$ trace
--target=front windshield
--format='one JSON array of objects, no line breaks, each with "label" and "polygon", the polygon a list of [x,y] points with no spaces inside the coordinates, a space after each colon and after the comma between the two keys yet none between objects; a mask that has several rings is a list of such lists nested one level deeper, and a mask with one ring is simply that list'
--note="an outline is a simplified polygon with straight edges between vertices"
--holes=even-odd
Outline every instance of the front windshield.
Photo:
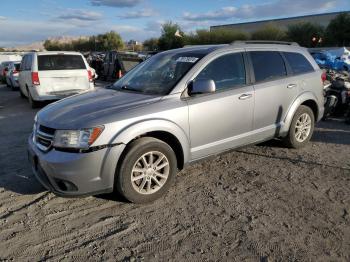
[{"label": "front windshield", "polygon": [[115,83],[111,88],[118,90],[142,93],[144,94],[161,95],[168,94],[189,70],[204,56],[204,54],[192,53],[188,52],[170,52],[157,54],[136,67],[126,75]]}]

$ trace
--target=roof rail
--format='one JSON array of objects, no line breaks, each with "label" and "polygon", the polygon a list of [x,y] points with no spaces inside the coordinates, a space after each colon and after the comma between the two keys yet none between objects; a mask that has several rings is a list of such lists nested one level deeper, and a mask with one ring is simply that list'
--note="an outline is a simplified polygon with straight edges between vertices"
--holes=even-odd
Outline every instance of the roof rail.
[{"label": "roof rail", "polygon": [[182,47],[187,48],[194,47],[192,48],[201,47],[212,47],[221,46],[225,46],[228,44],[202,44],[202,45],[200,44],[198,45],[186,45]]},{"label": "roof rail", "polygon": [[231,43],[231,45],[240,44],[273,44],[286,45],[299,46],[299,44],[295,42],[279,41],[261,40],[250,40],[246,41],[235,41]]}]

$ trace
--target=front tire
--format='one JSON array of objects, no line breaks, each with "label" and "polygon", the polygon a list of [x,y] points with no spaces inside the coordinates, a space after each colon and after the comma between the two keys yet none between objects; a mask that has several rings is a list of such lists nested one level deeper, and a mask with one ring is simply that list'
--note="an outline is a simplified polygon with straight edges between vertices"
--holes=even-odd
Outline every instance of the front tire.
[{"label": "front tire", "polygon": [[116,175],[116,187],[119,193],[131,202],[138,203],[146,203],[151,202],[163,196],[174,182],[177,171],[177,161],[175,153],[170,146],[161,140],[149,137],[143,137],[132,142],[128,147],[126,155],[123,159],[118,172]]},{"label": "front tire", "polygon": [[310,140],[313,134],[315,122],[314,112],[307,106],[301,105],[297,110],[295,114],[291,123],[289,131],[287,137],[284,138],[284,141],[287,147],[294,148],[298,149],[304,147]]}]

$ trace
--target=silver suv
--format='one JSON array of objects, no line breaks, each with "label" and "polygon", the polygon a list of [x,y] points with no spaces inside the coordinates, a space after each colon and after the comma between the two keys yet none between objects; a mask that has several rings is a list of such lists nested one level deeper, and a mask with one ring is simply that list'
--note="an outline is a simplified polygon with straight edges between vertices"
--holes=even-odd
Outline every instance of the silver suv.
[{"label": "silver suv", "polygon": [[322,72],[306,50],[293,43],[245,42],[236,42],[230,45],[202,46],[192,46],[157,54],[139,65],[111,86],[88,93],[67,98],[46,107],[37,114],[32,134],[29,139],[29,156],[37,179],[48,189],[60,196],[71,196],[94,195],[107,192],[117,191],[130,201],[140,203],[152,201],[163,195],[173,183],[177,172],[187,164],[199,159],[231,149],[276,138],[282,139],[288,147],[299,148],[304,146],[312,137],[315,121],[321,120],[323,113]]}]

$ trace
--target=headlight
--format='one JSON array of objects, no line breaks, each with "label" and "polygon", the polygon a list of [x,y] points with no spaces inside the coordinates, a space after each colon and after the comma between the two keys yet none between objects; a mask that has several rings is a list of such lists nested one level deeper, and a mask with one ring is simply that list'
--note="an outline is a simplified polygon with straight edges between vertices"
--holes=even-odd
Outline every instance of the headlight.
[{"label": "headlight", "polygon": [[104,128],[103,126],[99,126],[94,128],[78,130],[56,130],[54,139],[53,146],[59,148],[65,148],[84,149],[88,149],[96,140],[100,135],[102,132]]}]

